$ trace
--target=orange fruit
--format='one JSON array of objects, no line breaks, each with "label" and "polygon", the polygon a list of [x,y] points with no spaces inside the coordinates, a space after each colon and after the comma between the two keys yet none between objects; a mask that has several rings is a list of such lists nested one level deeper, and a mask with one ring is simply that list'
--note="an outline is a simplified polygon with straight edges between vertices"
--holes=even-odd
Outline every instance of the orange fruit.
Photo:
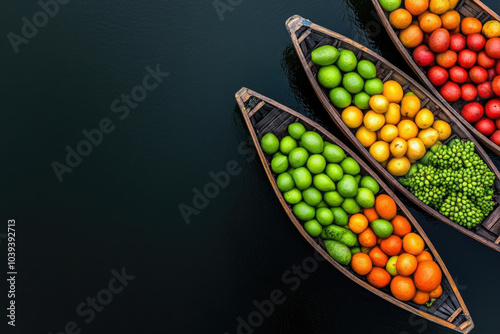
[{"label": "orange fruit", "polygon": [[396,126],[392,124],[385,124],[380,131],[380,139],[388,143],[390,143],[397,137],[398,137],[399,132]]},{"label": "orange fruit", "polygon": [[407,141],[407,143],[408,147],[406,155],[410,160],[411,161],[416,161],[420,159],[424,156],[426,152],[426,148],[423,142],[420,138],[412,138]]},{"label": "orange fruit", "polygon": [[437,54],[435,59],[437,64],[442,67],[446,69],[453,67],[456,63],[458,59],[458,56],[456,52],[452,50],[448,50],[442,53],[438,54]]},{"label": "orange fruit", "polygon": [[400,32],[399,37],[401,42],[405,47],[410,48],[414,48],[421,44],[424,40],[424,33],[421,29],[417,21],[417,25],[411,25],[405,29]]},{"label": "orange fruit", "polygon": [[413,281],[410,277],[406,277],[398,275],[398,276],[394,277],[391,283],[390,288],[393,296],[399,300],[404,301],[409,301],[415,297],[416,293],[416,289],[415,285]]},{"label": "orange fruit", "polygon": [[418,127],[413,121],[409,120],[403,120],[397,125],[399,133],[399,137],[407,141],[410,139],[417,137],[419,131]]},{"label": "orange fruit", "polygon": [[383,239],[380,244],[380,247],[383,252],[389,256],[399,255],[402,249],[402,239],[399,237],[393,234],[387,238]]},{"label": "orange fruit", "polygon": [[419,263],[423,261],[429,260],[432,261],[433,259],[431,253],[425,250],[423,252],[416,257],[417,258],[417,262]]},{"label": "orange fruit", "polygon": [[412,14],[404,8],[400,8],[390,13],[389,20],[392,26],[397,29],[404,29],[408,27],[412,22]]},{"label": "orange fruit", "polygon": [[412,255],[407,253],[404,253],[399,256],[396,264],[396,268],[399,274],[403,276],[409,276],[413,274],[417,268],[418,264],[416,257]]},{"label": "orange fruit", "polygon": [[375,209],[373,207],[371,208],[367,208],[363,209],[363,213],[368,220],[370,224],[372,222],[375,220],[380,218]]},{"label": "orange fruit", "polygon": [[352,257],[351,262],[351,266],[354,272],[358,274],[363,276],[369,274],[372,269],[372,262],[370,258],[367,254],[360,252],[359,253],[355,253]]},{"label": "orange fruit", "polygon": [[379,288],[383,288],[387,286],[391,281],[391,276],[385,269],[378,267],[373,267],[373,268],[367,277],[367,281],[373,286]]},{"label": "orange fruit", "polygon": [[402,238],[406,235],[411,232],[412,228],[410,223],[409,222],[405,217],[398,215],[392,219],[391,223],[393,227],[393,234],[397,236]]},{"label": "orange fruit", "polygon": [[437,288],[431,292],[429,294],[431,298],[438,298],[442,295],[443,291],[441,284],[440,286],[439,284],[438,288]]},{"label": "orange fruit", "polygon": [[367,227],[358,237],[358,240],[361,246],[368,247],[372,247],[376,245],[377,241],[377,237],[371,228]]},{"label": "orange fruit", "polygon": [[368,220],[363,214],[359,213],[352,215],[349,220],[349,224],[348,225],[352,232],[359,234],[363,232],[368,226]]},{"label": "orange fruit", "polygon": [[425,244],[423,239],[417,234],[412,232],[404,236],[403,241],[403,247],[404,251],[411,254],[416,256],[420,255],[423,251],[425,247]]},{"label": "orange fruit", "polygon": [[401,85],[396,81],[392,80],[387,80],[383,85],[383,91],[382,95],[383,95],[387,98],[390,103],[398,103],[402,100],[403,96],[403,89]]},{"label": "orange fruit", "polygon": [[375,246],[377,247],[372,248],[368,255],[370,256],[371,260],[372,260],[373,266],[380,267],[385,267],[389,258],[380,248],[381,247]]},{"label": "orange fruit", "polygon": [[421,290],[417,290],[416,294],[414,298],[412,298],[412,302],[416,303],[417,304],[422,305],[426,303],[430,300],[430,296],[429,293],[420,291]]},{"label": "orange fruit", "polygon": [[366,148],[370,147],[377,139],[377,137],[376,132],[370,131],[364,126],[360,126],[357,130],[355,135],[357,140]]},{"label": "orange fruit", "polygon": [[385,123],[388,124],[397,125],[399,122],[401,118],[400,107],[400,105],[396,103],[390,103],[388,111],[384,114],[385,119]]},{"label": "orange fruit", "polygon": [[377,113],[382,114],[388,111],[389,107],[389,103],[390,103],[387,97],[383,95],[373,95],[369,100],[369,105],[373,111]]},{"label": "orange fruit", "polygon": [[429,7],[429,0],[405,0],[404,5],[407,10],[413,15],[417,16],[425,12]]},{"label": "orange fruit", "polygon": [[419,15],[418,15],[417,19],[419,23],[420,21],[426,14],[430,13],[430,11],[428,10],[426,10],[426,11]]},{"label": "orange fruit", "polygon": [[[390,147],[391,154],[396,158],[400,158],[404,156],[405,156],[408,147],[407,145],[407,141],[399,137],[397,137],[391,142]],[[399,129],[398,131],[398,136],[399,134]]]},{"label": "orange fruit", "polygon": [[420,290],[424,292],[431,292],[437,289],[441,283],[442,277],[442,272],[438,265],[433,261],[421,261],[418,265],[416,270],[414,274],[414,278],[415,286]]},{"label": "orange fruit", "polygon": [[443,28],[450,30],[453,30],[460,26],[461,19],[460,15],[457,11],[453,10],[451,10],[441,15],[441,19]]},{"label": "orange fruit", "polygon": [[413,95],[406,95],[408,96],[404,96],[401,102],[401,115],[403,116],[407,116],[411,118],[415,117],[415,116],[421,108],[421,102],[419,98],[417,96]]},{"label": "orange fruit", "polygon": [[416,115],[414,120],[417,126],[421,129],[426,129],[430,127],[431,127],[434,122],[434,116],[432,112],[428,109],[426,108],[422,108]]},{"label": "orange fruit", "polygon": [[405,156],[406,157],[397,158],[393,158],[389,160],[386,166],[387,171],[392,175],[395,176],[403,176],[407,174],[411,167],[411,163],[409,159]]},{"label": "orange fruit", "polygon": [[455,9],[455,8],[460,0],[449,0],[450,7],[448,8],[451,10]]},{"label": "orange fruit", "polygon": [[464,35],[468,35],[477,33],[481,33],[482,29],[482,23],[477,19],[473,17],[466,17],[462,19],[461,24],[461,30]]},{"label": "orange fruit", "polygon": [[370,147],[369,152],[372,157],[378,162],[380,163],[385,161],[389,158],[390,154],[390,148],[389,143],[388,143],[384,141],[377,141]]},{"label": "orange fruit", "polygon": [[428,12],[430,13],[424,14],[423,14],[422,18],[418,21],[420,21],[419,25],[423,32],[430,34],[431,33],[437,29],[442,27],[442,23],[441,19],[438,15]]},{"label": "orange fruit", "polygon": [[355,106],[349,106],[342,111],[341,117],[346,126],[350,128],[357,128],[362,124],[363,120],[363,113],[360,109]]},{"label": "orange fruit", "polygon": [[450,4],[449,0],[430,0],[429,6],[429,10],[433,13],[440,15],[445,13],[449,10],[450,6]]},{"label": "orange fruit", "polygon": [[385,123],[385,118],[383,114],[377,113],[373,110],[369,110],[364,116],[363,121],[363,123],[367,130],[372,131],[376,131],[382,128]]},{"label": "orange fruit", "polygon": [[380,194],[382,195],[377,196],[375,202],[375,209],[381,218],[388,220],[390,220],[394,218],[397,214],[397,206],[394,200],[389,196],[385,194]]},{"label": "orange fruit", "polygon": [[447,122],[440,120],[435,120],[435,121],[432,126],[438,133],[439,135],[438,140],[443,141],[447,139],[451,134],[452,130],[451,131],[451,127]]}]

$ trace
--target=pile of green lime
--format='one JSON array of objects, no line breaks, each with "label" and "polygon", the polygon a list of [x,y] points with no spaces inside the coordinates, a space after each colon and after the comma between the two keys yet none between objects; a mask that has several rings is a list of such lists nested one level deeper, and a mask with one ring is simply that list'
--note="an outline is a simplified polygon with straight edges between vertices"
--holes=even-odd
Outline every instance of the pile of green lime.
[{"label": "pile of green lime", "polygon": [[[280,140],[272,133],[265,134],[261,140],[261,148],[267,155],[272,155],[271,168],[276,175],[276,183],[286,202],[292,206],[293,213],[299,220],[303,221],[305,230],[313,237],[318,237],[326,232],[328,226],[343,226],[342,230],[347,230],[350,215],[358,213],[364,208],[372,208],[375,203],[375,197],[380,188],[376,180],[370,176],[362,176],[360,165],[351,157],[347,157],[343,149],[337,145],[325,141],[317,132],[307,131],[302,123],[293,123],[288,126],[288,134]],[[352,244],[348,242],[348,247],[355,247],[359,246],[356,242]],[[341,249],[344,247],[335,247]]]},{"label": "pile of green lime", "polygon": [[371,96],[381,94],[383,90],[383,82],[376,75],[377,73],[375,65],[369,60],[362,60],[358,62],[357,58],[353,51],[346,49],[338,49],[329,45],[325,45],[315,49],[311,54],[311,58],[312,62],[321,66],[318,72],[317,77],[320,84],[324,87],[330,90],[329,97],[334,106],[338,108],[346,108],[354,102],[355,106],[362,110],[369,109],[369,100]]}]

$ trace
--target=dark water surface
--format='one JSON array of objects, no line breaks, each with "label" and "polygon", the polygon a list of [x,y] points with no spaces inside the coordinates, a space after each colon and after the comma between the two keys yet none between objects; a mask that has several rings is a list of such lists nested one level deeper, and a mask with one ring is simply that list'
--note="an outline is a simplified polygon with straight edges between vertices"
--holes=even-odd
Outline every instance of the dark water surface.
[{"label": "dark water surface", "polygon": [[[376,21],[371,1],[233,1],[234,9],[224,13],[222,22],[211,1],[72,1],[59,7],[59,12],[15,53],[6,36],[0,44],[2,120],[0,124],[4,156],[0,169],[2,177],[2,234],[9,218],[17,221],[17,325],[13,333],[54,333],[65,332],[89,333],[237,333],[238,317],[246,318],[257,309],[252,301],[268,300],[275,289],[283,291],[282,302],[254,333],[453,333],[445,328],[421,320],[364,290],[324,262],[305,279],[288,282],[297,276],[287,272],[313,255],[313,251],[292,226],[271,189],[259,161],[250,159],[247,150],[248,133],[235,106],[234,93],[245,85],[307,115],[341,136],[315,97],[293,51],[283,22],[296,13],[369,46],[398,66],[408,69],[382,27]],[[500,254],[425,215],[408,204],[449,268],[475,321],[475,333],[498,333],[500,292],[498,283]],[[178,208],[181,202],[191,206],[196,189],[201,189],[212,180],[210,173],[224,171],[228,166],[237,170],[228,183],[187,225]],[[86,137],[81,133],[101,126],[109,132],[101,138],[93,132],[99,143],[60,183],[51,165],[54,161],[65,163],[68,144],[73,150]],[[2,32],[20,34],[23,16],[31,18],[40,8],[35,0],[4,2],[0,10]],[[160,72],[170,73],[145,82],[151,89],[141,104],[127,107],[121,96],[133,93],[140,97],[144,77],[158,67]],[[107,305],[98,312],[91,311],[87,303],[97,296]],[[123,270],[130,276],[123,290],[113,277]],[[500,2],[485,0],[486,4],[500,13]],[[365,25],[381,29],[373,37],[365,30]],[[107,293],[109,282],[116,293]],[[0,247],[6,255],[5,238]]]}]

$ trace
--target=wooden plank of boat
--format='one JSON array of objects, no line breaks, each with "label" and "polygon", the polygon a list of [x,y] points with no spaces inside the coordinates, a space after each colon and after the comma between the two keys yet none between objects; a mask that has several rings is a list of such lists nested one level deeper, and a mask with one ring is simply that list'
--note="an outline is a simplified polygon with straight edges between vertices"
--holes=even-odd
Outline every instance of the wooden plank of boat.
[{"label": "wooden plank of boat", "polygon": [[[472,319],[456,286],[441,258],[421,227],[400,200],[370,167],[350,150],[347,146],[318,124],[304,116],[266,97],[243,87],[236,95],[236,99],[268,178],[275,192],[287,215],[303,237],[332,265],[350,279],[373,293],[398,306],[421,317],[462,333],[469,333],[474,327]],[[436,300],[430,308],[410,302],[402,302],[393,297],[388,288],[378,289],[368,284],[365,278],[356,274],[348,267],[344,266],[333,260],[327,252],[321,239],[311,237],[305,230],[300,222],[293,213],[292,208],[285,200],[276,183],[276,177],[270,169],[271,156],[266,155],[261,149],[260,140],[266,133],[271,132],[280,139],[287,135],[288,125],[295,122],[301,122],[308,131],[314,131],[321,135],[324,139],[341,147],[345,152],[359,163],[363,175],[370,175],[380,184],[381,192],[387,194],[395,200],[398,207],[398,213],[408,219],[412,225],[414,232],[419,234],[424,239],[428,249],[442,270],[443,274],[442,286],[444,291],[442,296]],[[280,122],[273,121],[280,118]],[[273,122],[274,126],[268,126]]]},{"label": "wooden plank of boat", "polygon": [[[399,38],[399,32],[392,27],[389,21],[389,13],[385,12],[380,5],[378,0],[371,0],[374,5],[378,15],[393,42],[415,73],[428,89],[441,101],[443,105],[455,115],[475,137],[496,154],[500,156],[500,147],[493,142],[487,137],[482,134],[461,116],[461,109],[468,102],[461,100],[451,103],[447,102],[429,80],[425,70],[417,65],[410,52],[401,42]],[[480,1],[476,0],[461,0],[458,4],[455,10],[459,12],[462,17],[471,16],[480,20],[483,24],[490,20],[496,20],[500,21],[500,16]],[[479,101],[482,99],[478,98],[475,100]]]},{"label": "wooden plank of boat", "polygon": [[[500,243],[496,242],[500,235],[500,206],[496,206],[495,210],[474,230],[470,230],[455,223],[431,207],[423,203],[407,189],[379,163],[374,159],[368,151],[355,137],[355,132],[345,125],[340,116],[341,112],[334,107],[328,96],[328,90],[321,87],[316,77],[319,66],[312,63],[310,54],[316,48],[323,45],[331,45],[341,48],[349,49],[355,53],[359,59],[366,59],[372,61],[377,68],[377,75],[382,81],[395,80],[401,84],[405,92],[410,91],[419,97],[422,102],[422,108],[427,108],[433,111],[434,117],[445,121],[451,125],[453,132],[447,142],[456,138],[466,139],[475,143],[477,152],[496,176],[495,185],[497,195],[500,190],[500,173],[484,150],[467,130],[441,102],[410,77],[382,57],[371,50],[339,34],[329,30],[301,17],[296,15],[288,19],[286,24],[299,58],[310,82],[319,98],[329,115],[362,154],[369,160],[370,164],[384,176],[392,185],[426,212],[470,237],[500,252]],[[304,34],[308,34],[306,38],[299,42]]]}]

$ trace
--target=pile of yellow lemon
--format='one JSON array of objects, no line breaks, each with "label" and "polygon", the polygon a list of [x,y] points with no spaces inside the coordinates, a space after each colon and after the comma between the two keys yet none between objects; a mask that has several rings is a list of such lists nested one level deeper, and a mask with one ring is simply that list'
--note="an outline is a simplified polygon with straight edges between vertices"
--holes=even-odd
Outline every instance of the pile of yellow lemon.
[{"label": "pile of yellow lemon", "polygon": [[414,93],[410,92],[404,94],[403,89],[399,83],[392,79],[384,83],[382,94],[372,96],[369,101],[370,109],[365,113],[355,106],[350,106],[342,111],[341,117],[346,126],[352,129],[356,129],[355,135],[358,140],[369,152],[376,161],[380,163],[394,176],[402,176],[408,173],[412,164],[416,162],[423,157],[428,149],[439,142],[447,139],[451,134],[451,127],[447,122],[440,120],[435,120],[432,112],[426,108],[421,108],[421,101]]}]

